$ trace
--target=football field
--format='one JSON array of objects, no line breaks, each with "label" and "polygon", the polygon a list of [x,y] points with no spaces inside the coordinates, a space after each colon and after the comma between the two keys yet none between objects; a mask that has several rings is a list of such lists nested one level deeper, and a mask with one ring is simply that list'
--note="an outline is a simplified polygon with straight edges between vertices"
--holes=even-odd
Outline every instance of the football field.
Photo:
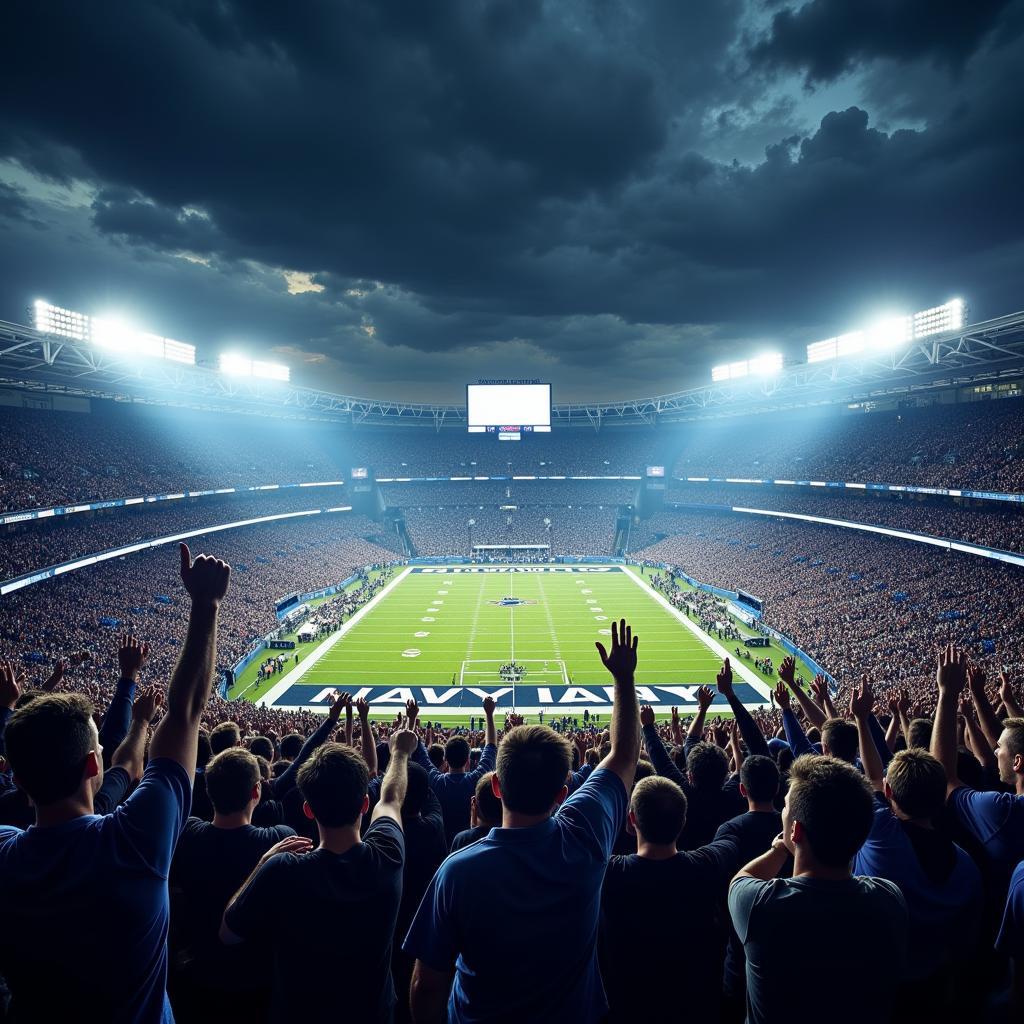
[{"label": "football field", "polygon": [[[454,567],[414,567],[404,570],[371,602],[256,700],[271,706],[324,708],[337,688],[369,699],[375,713],[398,709],[410,695],[419,702],[426,716],[475,714],[485,693],[493,695],[502,710],[582,714],[584,707],[598,714],[610,710],[611,681],[594,648],[595,640],[609,646],[611,621],[625,616],[640,639],[637,681],[641,701],[666,711],[672,704],[694,709],[696,686],[712,683],[726,650],[662,599],[638,573],[621,566],[462,566]],[[768,690],[763,678],[745,665],[736,667],[737,691],[745,705],[764,705]]]}]

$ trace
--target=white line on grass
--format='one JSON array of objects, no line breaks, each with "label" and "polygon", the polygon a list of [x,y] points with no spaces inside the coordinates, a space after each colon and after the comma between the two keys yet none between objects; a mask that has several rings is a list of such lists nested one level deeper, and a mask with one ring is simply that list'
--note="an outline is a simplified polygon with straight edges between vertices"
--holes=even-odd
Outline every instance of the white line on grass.
[{"label": "white line on grass", "polygon": [[[723,660],[731,655],[720,643],[702,630],[683,613],[672,605],[667,599],[634,573],[627,573],[640,588],[672,614],[692,633]],[[744,665],[731,660],[733,672],[764,696],[768,704],[771,691],[769,687]],[[763,704],[744,705],[751,708],[761,708]]]},{"label": "white line on grass", "polygon": [[395,587],[411,572],[411,568],[407,567],[368,602],[359,609],[328,638],[305,659],[289,672],[265,694],[256,701],[257,706],[268,706],[292,685],[300,681],[306,673],[328,651]]}]

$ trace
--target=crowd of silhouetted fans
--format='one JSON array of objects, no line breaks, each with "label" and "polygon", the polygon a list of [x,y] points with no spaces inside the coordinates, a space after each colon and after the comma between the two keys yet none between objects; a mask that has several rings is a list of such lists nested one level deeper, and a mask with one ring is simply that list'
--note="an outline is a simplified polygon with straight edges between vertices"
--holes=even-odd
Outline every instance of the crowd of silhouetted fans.
[{"label": "crowd of silhouetted fans", "polygon": [[125,634],[91,659],[105,684],[99,693],[76,674],[85,653],[68,647],[69,670],[32,687],[16,661],[0,661],[0,1011],[13,1021],[289,1021],[330,1016],[362,1021],[629,1021],[670,1018],[758,1024],[786,1020],[802,1007],[834,1022],[945,1020],[1014,1021],[1024,1013],[1024,711],[1019,678],[990,674],[962,648],[919,643],[931,666],[923,708],[891,686],[885,673],[849,674],[842,690],[797,679],[792,658],[779,664],[772,708],[750,712],[738,697],[727,660],[711,685],[697,687],[689,713],[659,717],[636,699],[645,646],[622,619],[596,653],[610,675],[611,714],[562,716],[559,733],[485,699],[471,730],[421,723],[415,701],[385,711],[336,691],[325,715],[296,715],[286,731],[257,708],[211,699],[220,629],[238,593],[225,562],[182,549],[172,596],[187,622],[176,658],[158,659],[150,636]]}]

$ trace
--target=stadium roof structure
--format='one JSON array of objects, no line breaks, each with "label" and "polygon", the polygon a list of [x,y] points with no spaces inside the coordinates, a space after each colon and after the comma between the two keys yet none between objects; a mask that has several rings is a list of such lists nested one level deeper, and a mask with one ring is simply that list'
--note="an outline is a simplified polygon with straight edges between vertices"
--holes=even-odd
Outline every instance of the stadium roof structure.
[{"label": "stadium roof structure", "polygon": [[[714,383],[659,396],[616,401],[555,404],[552,409],[553,427],[640,425],[728,417],[822,405],[874,401],[1017,378],[1024,374],[1024,312],[1018,312],[913,342],[898,349],[825,362],[790,365],[770,376]],[[210,367],[145,358],[0,320],[0,387],[128,402],[295,419],[331,421],[355,425],[417,425],[439,429],[466,425],[465,406],[346,396],[284,382],[227,376]]]}]

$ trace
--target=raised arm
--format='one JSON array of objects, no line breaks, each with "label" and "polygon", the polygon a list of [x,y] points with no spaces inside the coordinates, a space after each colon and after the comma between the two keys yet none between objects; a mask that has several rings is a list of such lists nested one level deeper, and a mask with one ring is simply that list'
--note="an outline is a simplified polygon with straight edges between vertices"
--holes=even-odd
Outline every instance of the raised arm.
[{"label": "raised arm", "polygon": [[485,716],[485,745],[496,746],[497,742],[496,729],[494,720],[494,716],[496,705],[493,697],[488,695],[482,700],[482,705]]},{"label": "raised arm", "polygon": [[967,665],[967,682],[975,708],[979,724],[989,745],[993,750],[998,746],[998,742],[1002,729],[1000,722],[989,700],[985,689],[986,677],[984,670],[979,666],[972,664]]},{"label": "raised arm", "polygon": [[602,662],[614,679],[614,701],[612,710],[610,731],[611,751],[598,767],[615,772],[621,779],[628,793],[635,775],[639,754],[639,711],[635,689],[638,637],[634,637],[624,618],[617,624],[613,620],[611,627],[611,648],[608,652],[600,642],[595,643]]},{"label": "raised arm", "polygon": [[999,677],[1000,681],[999,696],[1009,717],[1019,718],[1024,716],[1024,708],[1017,699],[1012,682],[1007,672],[1003,671]]},{"label": "raised arm", "polygon": [[127,735],[132,718],[135,689],[149,654],[149,646],[131,635],[121,635],[117,654],[119,669],[119,679],[99,731],[100,741],[105,750],[112,752]]},{"label": "raised arm", "polygon": [[795,758],[808,753],[815,753],[814,749],[791,708],[790,692],[786,687],[784,683],[780,681],[777,685],[774,694],[774,698],[781,711],[784,731],[788,742]]},{"label": "raised arm", "polygon": [[870,683],[865,675],[859,689],[853,688],[850,699],[850,713],[857,725],[861,760],[865,777],[876,792],[884,792],[884,767],[871,729],[872,710],[874,703],[874,694]]},{"label": "raised arm", "polygon": [[124,738],[111,757],[111,767],[123,767],[132,780],[136,782],[141,779],[144,769],[145,746],[150,723],[162,701],[160,694],[152,687],[148,687],[140,689],[131,709],[131,720]]},{"label": "raised arm", "polygon": [[997,771],[997,760],[993,750],[987,743],[978,723],[968,694],[965,699],[961,698],[960,711],[964,724],[966,745],[977,761],[990,771]]},{"label": "raised arm", "polygon": [[683,746],[684,740],[680,723],[679,710],[677,706],[672,706],[671,711],[671,734],[673,743],[677,746]]},{"label": "raised arm", "polygon": [[407,767],[409,758],[418,745],[417,735],[410,727],[395,730],[390,737],[389,744],[391,757],[381,787],[380,797],[372,812],[371,821],[375,821],[382,816],[391,817],[401,828],[402,822],[401,812],[407,789],[408,775]]},{"label": "raised arm", "polygon": [[285,771],[278,777],[270,781],[268,785],[275,799],[282,799],[297,783],[298,771],[318,747],[327,742],[336,728],[342,710],[351,699],[347,692],[337,693],[323,722],[304,742],[298,754]]},{"label": "raised arm", "polygon": [[685,793],[689,791],[688,780],[669,755],[657,731],[653,709],[649,705],[645,705],[641,708],[640,719],[642,727],[644,744],[657,774],[668,778],[682,788]]},{"label": "raised arm", "polygon": [[216,661],[216,632],[219,606],[226,592],[231,568],[224,562],[211,556],[201,555],[193,561],[187,545],[182,542],[180,549],[182,582],[192,601],[185,641],[167,689],[167,710],[154,734],[150,751],[152,759],[167,758],[177,761],[192,780],[196,763],[198,731],[202,714],[208,700],[214,677]]},{"label": "raised arm", "polygon": [[700,686],[697,690],[698,711],[690,720],[683,745],[684,751],[688,754],[690,749],[702,740],[707,712],[714,700],[714,691],[708,686]]},{"label": "raised arm", "polygon": [[369,720],[369,702],[364,698],[359,698],[356,702],[356,707],[360,722],[360,738],[362,754],[368,766],[370,779],[374,778],[379,773],[375,739]]},{"label": "raised arm", "polygon": [[789,688],[797,700],[806,718],[811,724],[820,728],[826,720],[826,714],[808,695],[801,686],[797,684],[795,676],[795,659],[790,656],[785,658],[778,668],[778,676]]},{"label": "raised arm", "polygon": [[937,672],[938,697],[931,741],[931,753],[943,766],[947,779],[947,794],[963,785],[957,774],[957,746],[956,737],[958,700],[967,678],[967,654],[950,643],[946,648],[939,650]]},{"label": "raised arm", "polygon": [[17,701],[22,692],[23,677],[19,675],[13,662],[6,660],[0,660],[0,755],[3,755],[5,749],[3,739],[7,721],[13,711]]},{"label": "raised arm", "polygon": [[726,658],[720,671],[716,677],[717,689],[726,699],[733,713],[735,722],[750,755],[770,756],[767,742],[753,718],[736,695],[733,684],[733,676],[730,659]]},{"label": "raised arm", "polygon": [[819,673],[812,682],[811,688],[817,703],[828,717],[840,717],[837,712],[832,700],[827,678],[824,675]]},{"label": "raised arm", "polygon": [[353,704],[350,694],[343,695],[347,698],[344,705],[346,719],[345,724],[345,744],[351,747],[353,744]]}]

